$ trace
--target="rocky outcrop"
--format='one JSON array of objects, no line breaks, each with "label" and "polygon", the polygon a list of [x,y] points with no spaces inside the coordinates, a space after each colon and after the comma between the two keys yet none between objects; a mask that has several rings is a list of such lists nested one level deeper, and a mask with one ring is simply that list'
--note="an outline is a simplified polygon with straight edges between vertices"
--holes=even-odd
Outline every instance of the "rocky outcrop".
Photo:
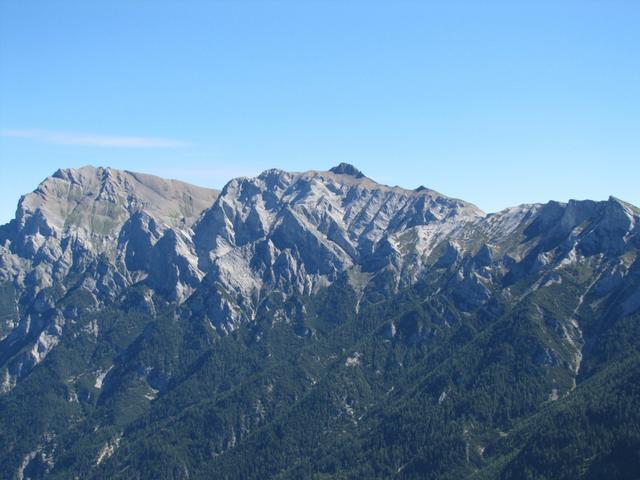
[{"label": "rocky outcrop", "polygon": [[[194,239],[201,266],[212,280],[206,284],[193,308],[199,313],[205,313],[216,327],[225,331],[242,322],[252,320],[261,306],[261,302],[274,292],[286,294],[311,294],[319,287],[331,283],[343,272],[356,268],[372,273],[391,268],[400,282],[412,282],[419,274],[420,264],[416,267],[408,255],[410,249],[417,250],[421,260],[443,238],[451,231],[484,216],[478,208],[466,202],[449,198],[430,190],[415,191],[377,184],[350,165],[342,164],[326,172],[292,173],[271,169],[254,178],[239,178],[228,183],[215,203],[194,226]],[[404,261],[411,262],[412,274],[404,275],[404,270],[411,268]]]}]

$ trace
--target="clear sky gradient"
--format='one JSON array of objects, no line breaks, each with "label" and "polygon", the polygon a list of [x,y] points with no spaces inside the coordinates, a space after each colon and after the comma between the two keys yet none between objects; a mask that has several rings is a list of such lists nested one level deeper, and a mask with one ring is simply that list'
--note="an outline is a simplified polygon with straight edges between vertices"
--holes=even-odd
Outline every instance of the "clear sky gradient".
[{"label": "clear sky gradient", "polygon": [[271,166],[289,170],[326,169],[345,160],[379,182],[414,188],[420,184],[475,203],[487,212],[521,203],[574,198],[604,199],[612,194],[640,206],[640,2],[635,0],[569,1],[311,1],[44,1],[0,1],[0,224],[13,217],[18,199],[58,168],[92,164],[147,172],[218,188],[233,176],[254,175]]}]

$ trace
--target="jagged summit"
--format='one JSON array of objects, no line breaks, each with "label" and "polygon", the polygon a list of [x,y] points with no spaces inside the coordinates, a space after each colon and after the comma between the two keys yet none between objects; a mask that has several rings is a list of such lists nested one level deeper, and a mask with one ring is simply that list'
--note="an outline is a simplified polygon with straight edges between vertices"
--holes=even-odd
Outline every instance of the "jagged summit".
[{"label": "jagged summit", "polygon": [[[20,199],[15,219],[0,229],[0,281],[9,280],[21,288],[29,288],[31,296],[54,284],[62,291],[79,287],[86,281],[93,286],[88,289],[98,303],[118,293],[123,287],[146,278],[147,283],[175,298],[201,275],[195,266],[195,254],[191,253],[191,226],[204,210],[212,205],[218,195],[218,191],[151,175],[101,167],[85,166],[80,168],[60,169],[40,183],[37,188]],[[64,284],[74,271],[82,273],[72,283]],[[162,284],[167,279],[174,279],[171,285]],[[95,270],[100,263],[104,264],[99,273]],[[24,272],[30,272],[26,280]]]},{"label": "jagged summit", "polygon": [[329,171],[338,174],[348,175],[352,176],[356,178],[362,178],[366,176],[362,172],[352,165],[344,162],[343,162],[338,165],[330,169]]}]

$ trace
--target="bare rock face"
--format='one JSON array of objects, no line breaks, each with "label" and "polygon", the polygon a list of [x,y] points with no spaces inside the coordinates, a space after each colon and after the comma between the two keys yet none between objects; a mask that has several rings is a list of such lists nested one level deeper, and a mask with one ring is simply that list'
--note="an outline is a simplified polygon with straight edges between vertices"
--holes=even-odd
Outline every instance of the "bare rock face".
[{"label": "bare rock face", "polygon": [[[87,166],[82,168],[59,170],[42,182],[35,191],[22,197],[14,220],[0,229],[0,282],[4,290],[13,292],[9,313],[4,315],[0,333],[15,345],[16,357],[7,371],[26,373],[32,365],[41,362],[57,343],[57,336],[63,333],[65,320],[60,305],[68,295],[79,290],[92,300],[86,308],[98,308],[106,302],[114,301],[126,287],[143,281],[172,301],[184,299],[203,275],[199,270],[191,238],[191,227],[202,211],[211,205],[217,196],[217,191],[149,175]],[[20,343],[32,342],[31,359]],[[7,386],[16,380],[9,378]]]},{"label": "bare rock face", "polygon": [[[390,268],[398,278],[398,282],[411,282],[418,276],[424,259],[439,240],[453,230],[485,216],[478,208],[466,202],[449,198],[427,189],[416,191],[376,184],[351,165],[341,164],[327,172],[311,171],[298,174],[269,169],[255,178],[239,178],[228,183],[215,203],[194,226],[194,239],[201,266],[215,279],[216,289],[205,299],[203,293],[196,309],[208,315],[213,324],[225,331],[255,317],[262,301],[274,292],[308,294],[333,281],[343,272],[356,268],[373,273]],[[405,264],[409,252],[420,258],[418,263]],[[408,268],[414,270],[408,275],[403,274]]]}]

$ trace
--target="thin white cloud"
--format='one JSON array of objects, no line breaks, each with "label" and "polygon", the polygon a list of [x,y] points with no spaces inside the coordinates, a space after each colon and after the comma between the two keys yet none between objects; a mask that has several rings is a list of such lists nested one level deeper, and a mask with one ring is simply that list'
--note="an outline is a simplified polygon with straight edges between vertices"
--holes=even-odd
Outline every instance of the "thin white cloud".
[{"label": "thin white cloud", "polygon": [[188,142],[165,138],[111,135],[88,133],[64,132],[33,129],[7,129],[5,130],[0,130],[0,136],[5,137],[30,139],[45,143],[64,145],[117,148],[171,148],[189,146]]}]

